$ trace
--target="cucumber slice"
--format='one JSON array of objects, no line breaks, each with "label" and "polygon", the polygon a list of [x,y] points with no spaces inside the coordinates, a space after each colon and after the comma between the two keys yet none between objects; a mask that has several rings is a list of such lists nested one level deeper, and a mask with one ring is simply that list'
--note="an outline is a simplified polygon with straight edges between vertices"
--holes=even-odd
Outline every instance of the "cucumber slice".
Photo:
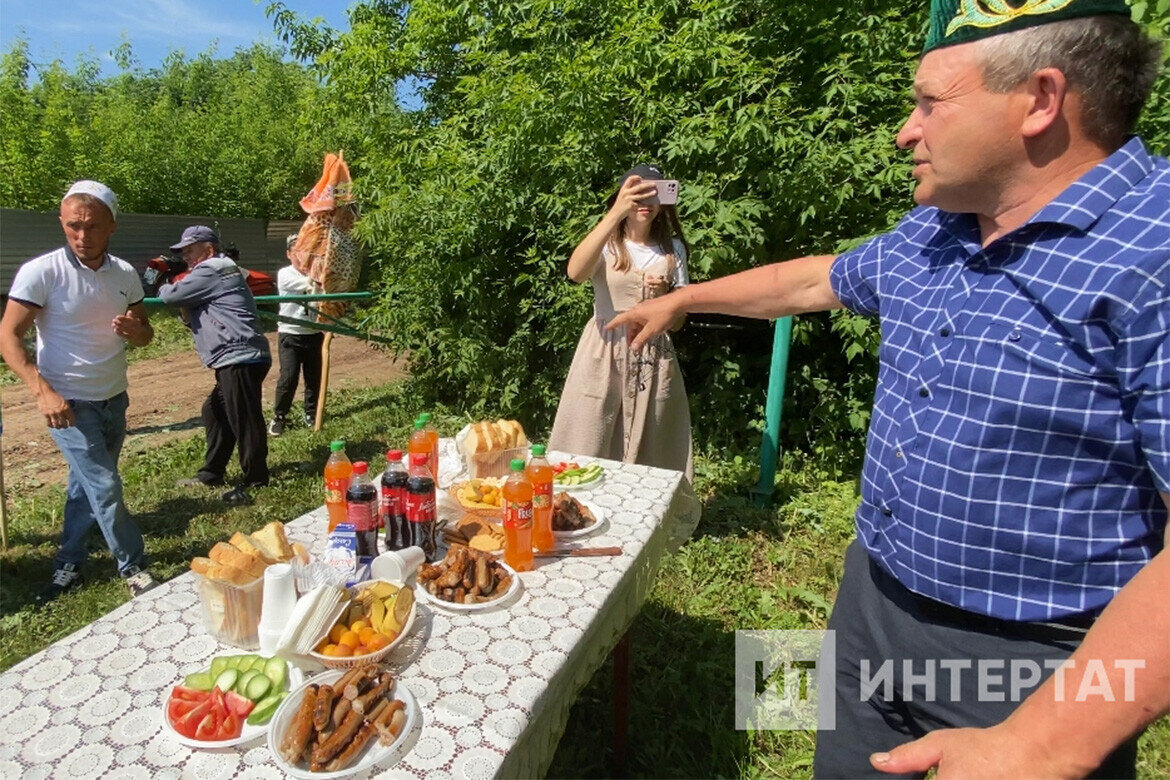
[{"label": "cucumber slice", "polygon": [[257,675],[251,678],[247,684],[244,694],[246,697],[254,702],[258,702],[264,698],[272,686],[271,680],[266,676],[261,673],[257,673]]},{"label": "cucumber slice", "polygon": [[254,668],[254,664],[257,657],[256,655],[248,654],[239,656],[239,659],[236,668],[242,673]]},{"label": "cucumber slice", "polygon": [[234,691],[246,697],[246,691],[250,681],[257,677],[262,675],[258,670],[250,669],[241,674],[234,687]]},{"label": "cucumber slice", "polygon": [[213,687],[217,687],[224,692],[231,690],[239,678],[239,674],[237,670],[232,668],[228,668],[221,672],[214,680]]},{"label": "cucumber slice", "polygon": [[229,658],[225,656],[218,656],[212,659],[209,675],[213,680],[219,676],[225,669],[229,668],[228,662]]},{"label": "cucumber slice", "polygon": [[187,675],[184,679],[184,686],[201,691],[208,691],[212,689],[213,685],[213,679],[210,673],[202,672],[204,673],[195,673]]},{"label": "cucumber slice", "polygon": [[258,702],[253,710],[249,715],[246,721],[249,725],[264,725],[271,719],[285,696],[285,693],[276,693],[265,698]]},{"label": "cucumber slice", "polygon": [[271,682],[273,691],[279,691],[283,690],[287,676],[287,665],[284,659],[276,657],[272,657],[267,661],[263,672]]}]

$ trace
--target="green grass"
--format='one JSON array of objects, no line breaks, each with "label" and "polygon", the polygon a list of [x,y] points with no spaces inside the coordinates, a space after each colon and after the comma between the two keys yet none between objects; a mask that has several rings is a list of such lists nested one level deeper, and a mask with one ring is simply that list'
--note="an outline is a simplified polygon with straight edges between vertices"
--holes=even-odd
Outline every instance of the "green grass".
[{"label": "green grass", "polygon": [[[809,777],[815,740],[811,732],[744,732],[733,729],[734,638],[736,629],[823,628],[838,585],[844,548],[851,537],[857,483],[823,480],[811,465],[786,462],[778,478],[774,506],[757,509],[747,496],[754,481],[752,463],[737,459],[699,461],[695,487],[705,506],[697,536],[663,563],[647,602],[632,627],[632,686],[629,775],[643,777]],[[256,505],[226,510],[217,502],[173,488],[174,479],[194,473],[202,459],[203,437],[166,444],[144,455],[122,460],[128,504],[146,533],[153,572],[166,579],[186,571],[189,560],[236,530],[252,531],[273,519],[291,519],[321,504],[319,479],[331,438],[347,438],[350,458],[378,461],[388,442],[404,443],[416,409],[404,384],[331,396],[331,416],[319,434],[298,427],[269,443],[273,484],[256,492]],[[61,520],[64,493],[59,486],[48,486],[11,498],[11,549],[0,558],[0,669],[4,669],[106,613],[128,599],[99,536],[95,536],[86,586],[38,612],[29,605],[34,588],[48,578]],[[611,773],[609,747],[613,726],[611,664],[607,662],[580,693],[548,775],[603,778]],[[1170,721],[1164,719],[1147,732],[1139,748],[1139,777],[1150,778],[1170,776]],[[439,409],[437,422],[443,435],[452,435],[467,419]]]}]

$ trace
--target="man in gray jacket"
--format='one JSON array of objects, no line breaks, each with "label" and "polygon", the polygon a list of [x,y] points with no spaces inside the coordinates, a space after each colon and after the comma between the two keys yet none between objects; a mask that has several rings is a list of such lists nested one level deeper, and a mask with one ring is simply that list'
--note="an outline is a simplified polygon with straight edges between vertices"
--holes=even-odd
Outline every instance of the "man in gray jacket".
[{"label": "man in gray jacket", "polygon": [[190,272],[176,282],[159,287],[158,295],[165,303],[182,307],[183,319],[193,334],[196,348],[204,365],[216,372],[216,384],[201,408],[207,439],[207,451],[204,464],[194,479],[180,480],[182,486],[223,486],[226,467],[237,444],[243,478],[240,486],[223,494],[223,500],[234,505],[250,502],[245,488],[268,485],[267,443],[262,406],[261,385],[272,364],[269,347],[261,327],[254,299],[238,266],[220,252],[220,238],[212,228],[200,225],[188,227],[171,250],[180,253]]}]

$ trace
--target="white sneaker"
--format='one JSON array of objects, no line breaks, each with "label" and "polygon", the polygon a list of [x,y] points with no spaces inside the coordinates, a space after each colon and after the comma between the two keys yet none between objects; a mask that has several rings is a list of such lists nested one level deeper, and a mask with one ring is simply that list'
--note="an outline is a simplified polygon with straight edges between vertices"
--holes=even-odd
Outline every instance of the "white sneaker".
[{"label": "white sneaker", "polygon": [[160,583],[157,582],[148,571],[142,570],[124,579],[130,591],[132,597],[137,597],[157,587]]}]

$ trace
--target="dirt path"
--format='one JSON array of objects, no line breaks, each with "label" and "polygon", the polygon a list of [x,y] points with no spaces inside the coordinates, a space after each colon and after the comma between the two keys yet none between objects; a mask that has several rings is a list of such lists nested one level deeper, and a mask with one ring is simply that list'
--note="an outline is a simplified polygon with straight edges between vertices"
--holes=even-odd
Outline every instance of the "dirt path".
[{"label": "dirt path", "polygon": [[[128,434],[122,455],[133,455],[171,440],[192,436],[202,432],[200,412],[203,401],[214,383],[213,373],[202,366],[193,348],[170,355],[131,364],[129,368],[129,392],[131,401],[127,421]],[[67,469],[28,390],[20,384],[3,388],[0,399],[3,409],[3,434],[0,438],[3,450],[4,485],[7,492],[25,486],[32,487],[65,477]],[[331,346],[330,391],[386,384],[404,375],[402,365],[361,340],[335,335]],[[263,385],[266,406],[270,407],[273,401],[279,368],[275,362]],[[276,333],[268,335],[272,354],[276,356]],[[302,396],[298,386],[297,403]]]}]

